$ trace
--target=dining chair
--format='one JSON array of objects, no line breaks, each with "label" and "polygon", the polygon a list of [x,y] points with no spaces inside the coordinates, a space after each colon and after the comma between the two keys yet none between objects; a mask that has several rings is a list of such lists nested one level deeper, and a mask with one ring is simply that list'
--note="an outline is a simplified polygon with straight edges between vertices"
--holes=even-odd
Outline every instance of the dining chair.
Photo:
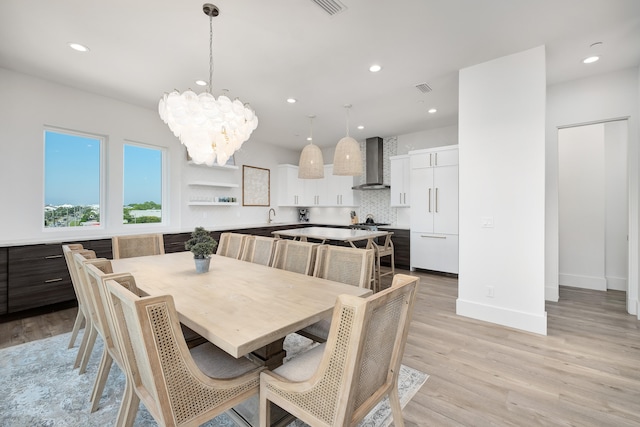
[{"label": "dining chair", "polygon": [[139,297],[112,280],[106,280],[108,294],[107,301],[114,316],[128,378],[125,394],[132,397],[123,401],[119,414],[117,425],[132,426],[141,401],[158,424],[164,426],[198,426],[259,392],[259,374],[264,368],[255,364],[245,357],[236,359],[208,342],[189,350],[180,333],[180,327],[173,299],[170,295],[151,297]]},{"label": "dining chair", "polygon": [[134,235],[112,236],[112,250],[114,259],[128,258],[132,257],[165,254],[163,234],[145,234],[143,235]]},{"label": "dining chair", "polygon": [[216,255],[224,256],[236,259],[240,259],[243,253],[244,243],[245,245],[245,239],[249,236],[244,234],[228,232],[224,232],[226,233],[221,233],[216,253]]},{"label": "dining chair", "polygon": [[282,239],[278,239],[276,243],[274,258],[272,266],[276,268],[308,275],[312,275],[316,254],[316,250],[321,245],[315,243]]},{"label": "dining chair", "polygon": [[270,237],[249,235],[246,238],[241,259],[250,262],[268,266],[271,266],[273,259],[276,239]]},{"label": "dining chair", "polygon": [[[391,237],[394,233],[390,231],[385,237],[385,239],[382,245],[376,244],[376,252],[375,256],[376,260],[375,271],[375,278],[373,291],[377,292],[381,290],[381,278],[388,275],[395,276],[395,263],[394,246]],[[390,269],[384,273],[381,272],[381,257],[390,256]]]},{"label": "dining chair", "polygon": [[79,368],[79,373],[82,374],[86,371],[86,366],[96,338],[93,323],[94,316],[91,301],[85,283],[85,276],[80,274],[75,257],[80,256],[83,260],[92,259],[96,259],[96,255],[94,251],[85,249],[65,251],[63,247],[63,252],[68,266],[78,301],[79,306],[79,310],[82,310],[85,324],[84,331],[74,363],[73,368]]},{"label": "dining chair", "polygon": [[[320,245],[317,250],[316,261],[314,272],[314,276],[359,287],[370,288],[373,268],[374,250],[332,245]],[[318,342],[325,342],[328,337],[331,324],[331,318],[326,318],[304,328],[296,333]]]},{"label": "dining chair", "polygon": [[80,330],[87,316],[85,316],[85,309],[77,288],[77,281],[75,271],[75,267],[71,258],[70,255],[73,251],[80,251],[84,250],[83,245],[78,243],[71,243],[62,245],[63,254],[65,259],[78,304],[78,310],[75,321],[73,326],[68,348],[72,348],[74,345]]},{"label": "dining chair", "polygon": [[366,298],[341,295],[334,309],[329,339],[324,343],[296,357],[273,371],[266,371],[261,374],[260,399],[260,427],[269,426],[271,402],[308,424],[314,426],[354,426],[360,421],[386,396],[389,400],[395,426],[403,426],[402,411],[398,395],[398,376],[414,304],[419,278],[400,274],[394,277],[392,287]]}]

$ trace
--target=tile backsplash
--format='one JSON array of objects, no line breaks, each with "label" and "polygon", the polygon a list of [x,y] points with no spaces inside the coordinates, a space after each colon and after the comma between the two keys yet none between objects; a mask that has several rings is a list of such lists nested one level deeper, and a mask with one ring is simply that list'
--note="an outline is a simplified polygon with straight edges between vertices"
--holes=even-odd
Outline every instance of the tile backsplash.
[{"label": "tile backsplash", "polygon": [[[390,189],[382,190],[365,190],[361,191],[360,200],[360,207],[357,211],[360,221],[364,222],[368,214],[372,215],[375,222],[395,224],[397,221],[397,215],[396,208],[390,207]],[[383,182],[390,185],[390,164],[389,157],[397,154],[397,137],[391,137],[387,138],[383,138]],[[364,183],[366,174],[366,169],[363,175],[354,180],[354,185],[359,185]],[[360,146],[363,157],[363,163],[366,168],[366,162],[364,158],[366,150],[364,141],[361,141]]]}]

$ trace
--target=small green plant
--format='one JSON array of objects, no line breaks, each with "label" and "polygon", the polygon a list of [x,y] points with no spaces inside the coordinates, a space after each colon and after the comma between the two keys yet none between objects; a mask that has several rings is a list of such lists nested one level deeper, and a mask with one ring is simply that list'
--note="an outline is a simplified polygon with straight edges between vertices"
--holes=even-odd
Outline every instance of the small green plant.
[{"label": "small green plant", "polygon": [[185,244],[185,248],[194,254],[194,258],[203,259],[208,257],[213,254],[218,244],[218,242],[211,236],[209,232],[202,227],[196,227],[193,233],[191,233],[191,237]]}]

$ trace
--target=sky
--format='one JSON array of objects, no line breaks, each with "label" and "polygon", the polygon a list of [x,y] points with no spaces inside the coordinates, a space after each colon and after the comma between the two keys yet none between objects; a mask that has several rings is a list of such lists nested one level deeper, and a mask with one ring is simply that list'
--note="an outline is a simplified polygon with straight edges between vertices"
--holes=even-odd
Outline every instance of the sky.
[{"label": "sky", "polygon": [[[77,135],[45,131],[45,205],[86,205],[99,204],[100,180],[100,149],[101,139]],[[149,201],[161,203],[162,185],[162,150],[133,145],[125,144],[124,157],[124,205]]]}]

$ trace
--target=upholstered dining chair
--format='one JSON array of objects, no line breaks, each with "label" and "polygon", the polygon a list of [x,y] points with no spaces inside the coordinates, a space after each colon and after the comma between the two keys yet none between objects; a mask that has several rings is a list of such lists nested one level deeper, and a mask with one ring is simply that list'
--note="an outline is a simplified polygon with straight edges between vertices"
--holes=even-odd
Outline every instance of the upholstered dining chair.
[{"label": "upholstered dining chair", "polygon": [[112,250],[114,259],[128,258],[132,257],[165,254],[163,234],[145,234],[143,235],[130,235],[116,236],[112,237]]},{"label": "upholstered dining chair", "polygon": [[[374,249],[365,249],[332,245],[322,245],[318,247],[314,272],[314,276],[359,287],[370,288],[373,268],[374,253]],[[299,331],[297,333],[318,342],[325,342],[329,334],[331,324],[331,320],[328,318],[319,321]]]},{"label": "upholstered dining chair", "polygon": [[[395,276],[395,263],[394,246],[391,238],[394,232],[389,232],[385,237],[385,239],[382,245],[377,245],[376,251],[375,278],[373,290],[377,292],[381,290],[381,278],[388,275]],[[390,256],[390,269],[384,273],[382,273],[381,266],[381,257]]]},{"label": "upholstered dining chair", "polygon": [[332,325],[328,341],[296,357],[273,371],[266,371],[261,374],[260,399],[260,427],[269,426],[271,401],[302,421],[313,426],[354,426],[366,416],[384,397],[388,396],[395,426],[403,426],[402,409],[399,401],[397,381],[416,295],[419,278],[405,275],[395,275],[392,287],[367,298],[341,295],[334,309]]},{"label": "upholstered dining chair", "polygon": [[281,239],[276,241],[276,247],[272,266],[276,268],[308,275],[312,275],[317,249],[320,245],[317,243]]},{"label": "upholstered dining chair", "polygon": [[63,253],[70,276],[78,304],[78,312],[73,326],[68,348],[72,348],[75,344],[79,331],[86,320],[85,309],[81,296],[79,294],[77,287],[77,280],[75,272],[75,266],[73,265],[73,261],[70,255],[73,251],[80,251],[84,250],[83,245],[78,243],[63,244],[62,247]]},{"label": "upholstered dining chair", "polygon": [[273,256],[275,248],[276,239],[270,237],[249,235],[246,239],[241,260],[268,266],[271,266],[273,260]]},{"label": "upholstered dining chair", "polygon": [[225,233],[221,233],[216,253],[216,255],[224,256],[236,259],[240,259],[243,253],[245,241],[248,235],[238,233],[226,232]]},{"label": "upholstered dining chair", "polygon": [[123,401],[118,418],[118,425],[132,426],[140,400],[160,426],[198,426],[227,410],[257,393],[259,389],[259,374],[264,368],[256,365],[247,358],[236,359],[208,342],[189,351],[180,333],[180,327],[172,296],[166,295],[140,298],[112,280],[107,280],[106,284],[109,294],[107,300],[115,319],[128,377],[126,394],[132,397]]}]

